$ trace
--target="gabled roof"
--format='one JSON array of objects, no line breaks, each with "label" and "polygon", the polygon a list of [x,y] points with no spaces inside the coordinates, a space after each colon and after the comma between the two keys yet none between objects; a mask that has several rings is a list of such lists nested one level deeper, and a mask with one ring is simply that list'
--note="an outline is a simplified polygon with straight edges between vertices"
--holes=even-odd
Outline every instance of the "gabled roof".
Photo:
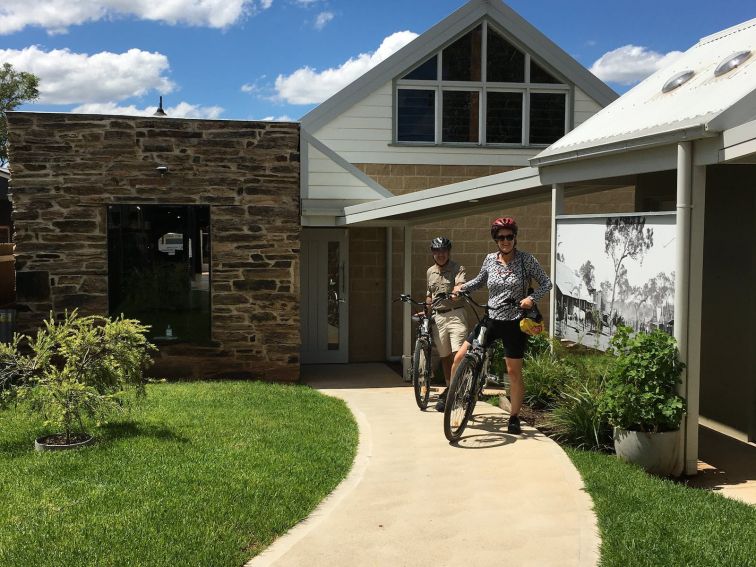
[{"label": "gabled roof", "polygon": [[[656,72],[611,104],[530,160],[531,166],[542,166],[614,152],[711,136],[744,123],[756,117],[756,18],[702,39],[670,65]],[[751,57],[734,70],[718,77],[714,76],[714,70],[732,55],[743,51],[751,51]],[[668,80],[687,70],[695,72],[691,80],[664,94],[662,88]]]},{"label": "gabled roof", "polygon": [[567,264],[560,260],[556,260],[556,273],[554,277],[556,285],[562,294],[576,299],[583,300],[593,303],[594,299],[585,287],[585,283],[581,282],[580,277]]},{"label": "gabled roof", "polygon": [[616,99],[618,95],[610,88],[528,22],[500,0],[472,0],[449,16],[305,115],[301,120],[302,126],[311,132],[315,132],[365,97],[388,82],[408,71],[423,59],[449,42],[466,29],[485,17],[496,23],[529,51],[546,62],[603,107]]}]

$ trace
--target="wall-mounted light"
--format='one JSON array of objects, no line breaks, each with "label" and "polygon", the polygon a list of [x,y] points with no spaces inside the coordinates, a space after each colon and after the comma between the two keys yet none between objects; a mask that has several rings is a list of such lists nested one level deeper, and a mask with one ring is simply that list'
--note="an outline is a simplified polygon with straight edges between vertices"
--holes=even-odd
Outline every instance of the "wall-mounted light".
[{"label": "wall-mounted light", "polygon": [[163,176],[168,173],[168,167],[164,165],[159,165],[161,166],[156,167],[156,171],[158,171],[162,177]]}]

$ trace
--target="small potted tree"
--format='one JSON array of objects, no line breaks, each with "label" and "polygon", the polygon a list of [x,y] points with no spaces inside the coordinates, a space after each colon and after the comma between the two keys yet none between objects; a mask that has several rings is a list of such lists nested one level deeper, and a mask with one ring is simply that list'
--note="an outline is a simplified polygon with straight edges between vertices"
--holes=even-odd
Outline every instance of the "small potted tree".
[{"label": "small potted tree", "polygon": [[676,392],[684,364],[680,361],[675,338],[657,329],[650,333],[638,333],[633,335],[629,327],[619,327],[609,345],[616,357],[609,370],[601,403],[601,408],[610,424],[614,426],[614,447],[619,458],[640,465],[649,472],[663,476],[680,475],[679,442],[680,424],[685,411],[685,400]]},{"label": "small potted tree", "polygon": [[134,390],[138,396],[144,393],[144,371],[151,362],[150,352],[156,348],[144,338],[148,328],[137,321],[121,317],[114,319],[98,316],[79,317],[75,310],[56,322],[52,314],[34,338],[24,335],[15,335],[11,344],[0,344],[0,401],[7,403],[13,400],[25,403],[29,409],[41,413],[47,426],[55,428],[55,433],[37,439],[34,446],[38,450],[59,449],[79,447],[91,443],[94,437],[85,429],[85,419],[93,420],[98,424],[104,421],[108,416],[124,407],[127,390]]}]

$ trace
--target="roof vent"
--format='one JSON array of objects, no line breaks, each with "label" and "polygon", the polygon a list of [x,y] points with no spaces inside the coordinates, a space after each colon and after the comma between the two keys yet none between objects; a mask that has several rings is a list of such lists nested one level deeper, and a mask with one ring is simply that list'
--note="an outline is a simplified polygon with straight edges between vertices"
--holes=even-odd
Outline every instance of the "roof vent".
[{"label": "roof vent", "polygon": [[663,85],[662,90],[663,93],[667,93],[676,89],[689,81],[695,74],[695,72],[691,70],[687,70],[682,72],[675,75],[671,78]]},{"label": "roof vent", "polygon": [[746,50],[730,55],[722,62],[719,65],[714,72],[715,77],[719,77],[730,72],[739,66],[744,62],[750,58],[752,54],[751,51]]}]

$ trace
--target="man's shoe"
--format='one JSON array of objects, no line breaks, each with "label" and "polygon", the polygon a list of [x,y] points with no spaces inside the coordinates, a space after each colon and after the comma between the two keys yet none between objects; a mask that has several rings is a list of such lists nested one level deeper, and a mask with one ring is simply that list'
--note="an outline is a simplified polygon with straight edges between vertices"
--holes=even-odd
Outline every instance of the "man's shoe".
[{"label": "man's shoe", "polygon": [[521,429],[519,417],[516,415],[514,415],[509,418],[507,430],[509,434],[521,434]]},{"label": "man's shoe", "polygon": [[438,412],[444,412],[445,408],[447,392],[448,389],[444,389],[444,390],[439,396],[435,407]]}]

